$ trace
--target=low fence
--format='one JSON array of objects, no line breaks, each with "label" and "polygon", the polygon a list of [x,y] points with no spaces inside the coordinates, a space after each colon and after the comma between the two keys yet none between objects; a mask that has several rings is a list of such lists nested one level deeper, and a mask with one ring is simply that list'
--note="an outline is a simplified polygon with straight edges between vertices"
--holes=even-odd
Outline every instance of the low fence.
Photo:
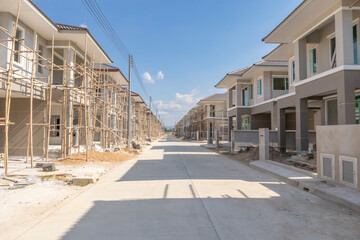
[{"label": "low fence", "polygon": [[[259,131],[257,130],[234,130],[233,133],[233,139],[232,143],[235,148],[236,149],[242,147],[254,146],[258,146],[259,144]],[[286,145],[287,149],[292,150],[296,150],[296,131],[286,131]],[[278,131],[269,131],[269,144],[271,147],[278,148],[279,146]],[[316,143],[316,132],[309,132],[309,146],[312,148]]]}]

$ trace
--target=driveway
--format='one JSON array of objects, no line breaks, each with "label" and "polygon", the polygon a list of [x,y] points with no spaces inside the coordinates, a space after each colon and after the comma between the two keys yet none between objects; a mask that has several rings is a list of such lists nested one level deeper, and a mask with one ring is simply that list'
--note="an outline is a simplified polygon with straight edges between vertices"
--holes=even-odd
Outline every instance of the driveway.
[{"label": "driveway", "polygon": [[206,240],[219,239],[339,239],[360,239],[360,215],[341,206],[328,202],[317,197],[250,168],[240,163],[201,147],[199,143],[180,141],[172,136],[166,136],[136,159],[123,163],[111,171],[107,176],[80,195],[56,211],[22,235],[18,239],[72,239],[80,240],[101,239],[149,239],[202,239]]}]

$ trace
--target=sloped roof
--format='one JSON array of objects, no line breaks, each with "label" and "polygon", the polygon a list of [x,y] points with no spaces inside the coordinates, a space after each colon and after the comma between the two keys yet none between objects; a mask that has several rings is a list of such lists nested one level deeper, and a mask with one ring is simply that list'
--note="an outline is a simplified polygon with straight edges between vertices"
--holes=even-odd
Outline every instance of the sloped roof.
[{"label": "sloped roof", "polygon": [[246,67],[239,69],[229,73],[226,75],[239,75],[240,76],[250,68],[251,67]]},{"label": "sloped roof", "polygon": [[214,94],[204,98],[199,101],[199,103],[204,102],[215,102],[217,101],[222,102],[226,102],[226,93],[222,93],[220,94]]},{"label": "sloped roof", "polygon": [[78,30],[76,31],[83,30],[88,30],[88,28],[84,27],[71,25],[59,23],[56,23],[56,25],[59,29],[60,30]]},{"label": "sloped roof", "polygon": [[288,62],[286,61],[265,61],[265,60],[254,64],[254,66],[275,66],[286,67],[288,66]]}]

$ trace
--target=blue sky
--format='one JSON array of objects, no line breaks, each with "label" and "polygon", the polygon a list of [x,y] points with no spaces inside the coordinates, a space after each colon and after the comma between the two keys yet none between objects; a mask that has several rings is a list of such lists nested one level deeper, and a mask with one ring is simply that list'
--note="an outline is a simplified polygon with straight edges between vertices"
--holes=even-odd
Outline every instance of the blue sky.
[{"label": "blue sky", "polygon": [[[215,84],[221,80],[226,73],[258,61],[276,46],[262,43],[261,39],[265,36],[275,27],[294,9],[300,4],[303,0],[278,0],[274,1],[266,0],[106,0],[98,0],[99,5],[127,48],[133,55],[145,86],[155,103],[153,111],[157,108],[166,126],[173,126],[192,107],[202,98],[217,92],[224,92],[213,88]],[[114,61],[114,65],[118,67],[127,75],[127,62],[115,49],[92,18],[80,0],[32,0],[55,22],[76,25],[86,25],[97,40]],[[133,78],[133,90],[143,95],[139,83]],[[144,95],[144,101],[149,101]]]}]

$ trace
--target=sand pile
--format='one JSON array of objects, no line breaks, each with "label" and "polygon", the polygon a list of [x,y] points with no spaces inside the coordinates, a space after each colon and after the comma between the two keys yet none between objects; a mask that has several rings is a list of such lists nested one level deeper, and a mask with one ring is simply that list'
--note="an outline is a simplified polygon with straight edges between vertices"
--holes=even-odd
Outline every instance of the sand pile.
[{"label": "sand pile", "polygon": [[[100,152],[91,150],[90,152],[89,150],[89,161],[92,162],[120,162],[129,160],[135,157],[135,155],[133,154],[128,153],[124,152]],[[74,164],[82,164],[86,162],[86,154],[87,153],[83,152],[82,153],[78,153],[72,154],[67,157],[64,159],[60,159],[56,160],[56,163],[59,164],[69,165]]]}]

